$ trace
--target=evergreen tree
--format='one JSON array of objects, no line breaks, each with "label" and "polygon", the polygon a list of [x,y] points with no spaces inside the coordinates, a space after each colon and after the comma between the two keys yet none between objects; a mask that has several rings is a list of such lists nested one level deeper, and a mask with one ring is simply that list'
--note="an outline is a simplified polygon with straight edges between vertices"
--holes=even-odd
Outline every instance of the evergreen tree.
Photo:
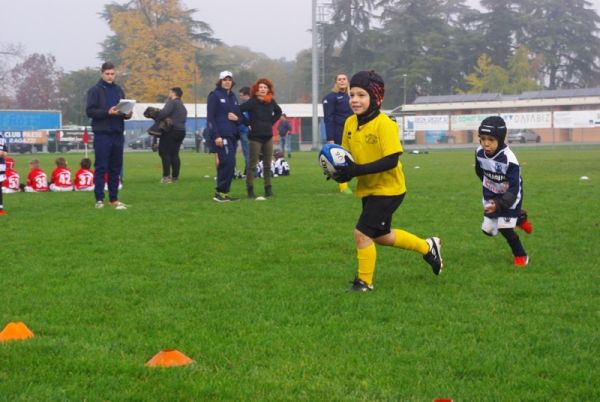
[{"label": "evergreen tree", "polygon": [[600,85],[600,45],[599,30],[600,18],[596,12],[590,8],[591,3],[584,0],[547,0],[543,1],[529,0],[521,0],[522,5],[521,10],[523,29],[518,39],[534,53],[542,56],[541,74],[540,78],[544,86],[550,89],[593,86]]}]

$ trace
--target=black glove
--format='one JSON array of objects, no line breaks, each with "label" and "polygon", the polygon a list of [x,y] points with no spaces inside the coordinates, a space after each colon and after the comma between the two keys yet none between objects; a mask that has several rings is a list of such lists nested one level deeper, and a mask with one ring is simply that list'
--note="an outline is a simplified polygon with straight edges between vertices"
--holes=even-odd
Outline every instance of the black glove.
[{"label": "black glove", "polygon": [[347,156],[345,157],[346,165],[344,166],[340,166],[336,168],[336,172],[333,176],[333,179],[339,183],[343,183],[348,182],[354,177],[359,176],[359,169],[357,164]]}]

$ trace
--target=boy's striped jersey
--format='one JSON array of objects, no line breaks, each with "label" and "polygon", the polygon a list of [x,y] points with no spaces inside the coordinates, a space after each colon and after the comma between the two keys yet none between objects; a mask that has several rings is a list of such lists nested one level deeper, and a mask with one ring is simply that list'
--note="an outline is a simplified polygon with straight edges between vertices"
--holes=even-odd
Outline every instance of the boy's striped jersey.
[{"label": "boy's striped jersey", "polygon": [[518,216],[521,208],[522,196],[522,181],[519,162],[513,152],[506,146],[500,150],[492,157],[488,157],[480,145],[476,151],[476,172],[482,181],[484,201],[491,200],[497,198],[503,194],[509,192],[516,195],[516,201],[506,210],[498,215],[505,216]]}]

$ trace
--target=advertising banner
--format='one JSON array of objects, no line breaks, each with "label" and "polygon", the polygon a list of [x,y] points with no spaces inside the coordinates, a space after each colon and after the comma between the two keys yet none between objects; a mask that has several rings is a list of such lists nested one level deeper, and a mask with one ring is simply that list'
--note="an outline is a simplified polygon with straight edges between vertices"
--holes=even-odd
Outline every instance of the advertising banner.
[{"label": "advertising banner", "polygon": [[533,112],[531,113],[502,113],[501,116],[505,121],[508,129],[519,129],[526,128],[530,129],[541,128],[552,128],[552,112]]},{"label": "advertising banner", "polygon": [[477,131],[480,124],[482,120],[489,116],[488,114],[473,114],[469,115],[451,115],[451,131]]},{"label": "advertising banner", "polygon": [[447,131],[449,128],[449,115],[425,115],[423,116],[405,116],[405,131]]},{"label": "advertising banner", "polygon": [[600,110],[594,110],[592,111],[558,111],[554,112],[554,128],[587,128],[600,127]]},{"label": "advertising banner", "polygon": [[7,144],[31,144],[42,145],[47,144],[48,140],[48,131],[3,131],[2,134],[6,140]]}]

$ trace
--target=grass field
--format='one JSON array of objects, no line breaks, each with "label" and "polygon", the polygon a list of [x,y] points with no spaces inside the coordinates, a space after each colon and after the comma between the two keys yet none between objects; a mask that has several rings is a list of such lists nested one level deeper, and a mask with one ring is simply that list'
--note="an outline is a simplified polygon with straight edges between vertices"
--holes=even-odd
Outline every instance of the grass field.
[{"label": "grass field", "polygon": [[[395,215],[394,226],[425,236],[441,236],[446,269],[436,278],[419,254],[379,247],[374,292],[365,294],[344,293],[356,271],[352,231],[361,206],[357,198],[337,193],[335,183],[324,180],[313,153],[296,153],[290,160],[292,176],[274,179],[272,200],[215,204],[212,156],[185,152],[180,183],[161,186],[159,158],[153,153],[127,153],[122,201],[132,205],[128,211],[96,210],[91,193],[5,194],[6,217],[1,217],[0,328],[12,321],[24,321],[36,335],[35,339],[0,343],[0,401],[257,400],[351,401],[356,400],[419,401],[450,397],[455,401],[600,401],[598,320],[599,316],[600,146],[574,147],[515,148],[523,169],[526,208],[534,226],[533,235],[520,235],[532,261],[526,269],[514,269],[509,249],[502,238],[489,238],[481,234],[480,183],[473,170],[473,150],[432,151],[428,154],[402,156],[408,187],[407,197]],[[197,362],[180,368],[154,369],[143,366],[155,353],[175,347]],[[28,156],[16,156],[18,171],[25,177]],[[41,155],[42,166],[50,173],[55,155]],[[236,179],[231,194],[244,196],[244,183]],[[73,171],[82,154],[66,154]]]}]

